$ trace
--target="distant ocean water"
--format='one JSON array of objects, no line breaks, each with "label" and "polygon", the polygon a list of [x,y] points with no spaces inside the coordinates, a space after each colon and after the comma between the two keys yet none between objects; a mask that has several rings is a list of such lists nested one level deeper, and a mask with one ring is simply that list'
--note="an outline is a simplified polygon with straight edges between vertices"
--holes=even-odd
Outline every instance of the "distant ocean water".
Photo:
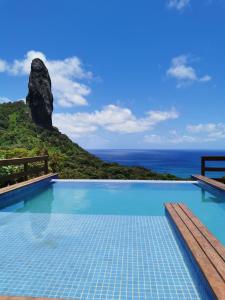
[{"label": "distant ocean water", "polygon": [[[225,150],[159,150],[118,150],[120,149],[112,150],[94,150],[90,150],[90,152],[107,162],[115,162],[119,163],[123,165],[134,166],[142,166],[149,169],[159,172],[164,173],[168,173],[173,174],[179,177],[186,178],[190,177],[193,174],[200,174],[200,166],[201,156],[210,155],[216,156],[219,155],[225,156]],[[225,173],[213,174],[215,177],[218,176],[225,175]],[[209,165],[218,166],[215,162],[207,164]]]}]

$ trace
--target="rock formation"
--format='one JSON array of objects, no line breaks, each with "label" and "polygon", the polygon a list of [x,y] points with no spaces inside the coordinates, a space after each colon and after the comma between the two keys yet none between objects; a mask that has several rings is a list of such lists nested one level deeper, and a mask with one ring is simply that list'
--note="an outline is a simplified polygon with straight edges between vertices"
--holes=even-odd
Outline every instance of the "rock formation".
[{"label": "rock formation", "polygon": [[42,60],[38,58],[36,58],[32,61],[28,87],[30,89],[26,98],[26,102],[29,106],[31,112],[31,116],[34,123],[44,128],[48,129],[52,129],[52,122],[53,100],[53,96],[51,90],[51,80],[49,75],[48,70]]}]

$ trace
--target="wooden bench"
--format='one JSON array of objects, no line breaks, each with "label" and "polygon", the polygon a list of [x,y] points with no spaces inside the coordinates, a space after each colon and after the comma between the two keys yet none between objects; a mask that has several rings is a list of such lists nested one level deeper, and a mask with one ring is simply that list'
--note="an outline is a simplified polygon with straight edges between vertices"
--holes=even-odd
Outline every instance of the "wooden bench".
[{"label": "wooden bench", "polygon": [[220,190],[225,191],[225,184],[216,180],[209,178],[205,176],[199,175],[192,175],[192,179],[193,178],[196,180],[200,181]]},{"label": "wooden bench", "polygon": [[[181,235],[196,261],[198,265],[210,286],[217,299],[221,300],[225,300],[225,248],[209,231],[200,221],[184,204],[174,203],[166,203],[165,206],[167,212],[176,226]],[[221,230],[225,230],[222,227]]]}]

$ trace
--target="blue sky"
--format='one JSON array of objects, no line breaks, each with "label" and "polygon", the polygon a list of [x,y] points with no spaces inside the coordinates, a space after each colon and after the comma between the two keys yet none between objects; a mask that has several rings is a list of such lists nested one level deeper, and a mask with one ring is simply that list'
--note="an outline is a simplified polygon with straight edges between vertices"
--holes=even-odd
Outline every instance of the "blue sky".
[{"label": "blue sky", "polygon": [[67,0],[63,2],[58,0],[41,0],[37,1],[19,0],[0,0],[0,101],[4,102],[26,98],[30,63],[33,57],[41,57],[46,64],[52,77],[54,97],[54,124],[85,148],[137,148],[146,149],[211,148],[216,149],[223,148],[225,144],[225,0],[138,0],[115,0],[111,1],[95,0]]}]

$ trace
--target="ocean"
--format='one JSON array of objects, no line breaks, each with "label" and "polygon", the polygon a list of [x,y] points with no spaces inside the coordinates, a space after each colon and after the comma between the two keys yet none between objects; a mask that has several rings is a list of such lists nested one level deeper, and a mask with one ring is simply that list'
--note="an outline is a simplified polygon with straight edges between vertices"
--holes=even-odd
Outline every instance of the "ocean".
[{"label": "ocean", "polygon": [[[162,173],[170,173],[182,178],[189,178],[193,174],[200,174],[201,170],[200,171],[201,156],[225,156],[225,150],[158,150],[127,150],[123,149],[103,150],[94,150],[92,149],[88,151],[102,159],[107,162],[115,162],[119,163],[123,165],[132,166],[140,166]],[[225,173],[214,173],[210,172],[210,177],[218,177],[225,176]],[[218,166],[218,163],[214,162],[211,162],[207,164],[210,166]],[[220,162],[219,165],[225,167],[225,162],[223,163]]]}]

